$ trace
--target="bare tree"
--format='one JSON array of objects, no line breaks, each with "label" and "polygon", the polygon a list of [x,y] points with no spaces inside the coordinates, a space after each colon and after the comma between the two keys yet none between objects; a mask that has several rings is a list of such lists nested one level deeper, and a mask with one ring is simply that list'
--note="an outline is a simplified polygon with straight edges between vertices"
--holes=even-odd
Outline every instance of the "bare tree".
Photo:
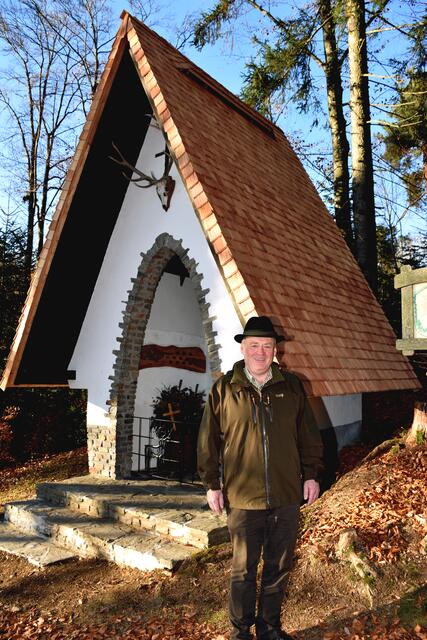
[{"label": "bare tree", "polygon": [[[37,12],[40,20],[48,25],[51,30],[60,38],[74,64],[72,77],[69,82],[75,86],[78,92],[83,113],[86,117],[90,102],[97,88],[112,39],[113,21],[114,15],[112,11],[110,0],[50,0],[50,4],[42,3],[36,0],[23,0],[28,8]],[[149,17],[147,12],[143,17]]]},{"label": "bare tree", "polygon": [[105,8],[105,2],[92,0],[71,1],[27,0],[17,1],[3,0],[0,4],[0,42],[8,63],[1,76],[0,101],[8,124],[2,139],[3,165],[13,177],[15,202],[20,203],[21,215],[25,215],[27,239],[25,261],[26,274],[29,280],[35,254],[39,256],[43,243],[46,222],[54,205],[87,110],[96,87],[103,62],[103,46],[106,24],[100,22],[99,17]]}]

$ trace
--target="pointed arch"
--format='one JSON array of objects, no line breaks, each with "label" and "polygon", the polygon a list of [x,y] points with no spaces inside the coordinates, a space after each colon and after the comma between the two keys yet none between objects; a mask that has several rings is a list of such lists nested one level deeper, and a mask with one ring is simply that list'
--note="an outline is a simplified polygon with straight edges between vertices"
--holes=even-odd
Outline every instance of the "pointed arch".
[{"label": "pointed arch", "polygon": [[[210,289],[202,289],[203,275],[197,272],[197,263],[188,254],[188,249],[183,248],[181,240],[177,240],[167,233],[159,235],[150,250],[141,255],[142,259],[136,277],[132,279],[132,284],[123,314],[123,320],[120,324],[121,334],[117,339],[120,347],[114,351],[115,361],[113,366],[114,372],[111,377],[109,400],[110,442],[114,439],[116,452],[110,452],[108,463],[103,462],[102,474],[115,478],[125,478],[130,476],[131,470],[133,420],[138,378],[140,354],[151,309],[158,285],[167,264],[174,255],[178,256],[187,270],[199,305],[207,348],[207,357],[211,373],[214,378],[222,370],[219,355],[219,346],[216,342],[216,333],[213,329],[213,318],[209,316],[210,304],[206,302],[206,296]],[[96,460],[90,462],[90,468],[97,468]]]}]

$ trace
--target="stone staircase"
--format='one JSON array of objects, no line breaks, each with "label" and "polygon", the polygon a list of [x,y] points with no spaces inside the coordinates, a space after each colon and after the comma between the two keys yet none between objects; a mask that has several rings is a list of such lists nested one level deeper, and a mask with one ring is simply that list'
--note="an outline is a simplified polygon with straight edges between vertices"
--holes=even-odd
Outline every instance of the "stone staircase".
[{"label": "stone staircase", "polygon": [[29,561],[40,566],[77,557],[102,558],[121,565],[146,570],[161,568],[173,571],[184,560],[200,550],[228,540],[225,515],[215,516],[207,506],[203,488],[197,483],[186,484],[168,480],[129,480],[113,481],[92,476],[84,476],[57,482],[48,482],[37,485],[37,498],[7,504],[5,508],[5,521],[0,526],[0,550],[26,557]]}]

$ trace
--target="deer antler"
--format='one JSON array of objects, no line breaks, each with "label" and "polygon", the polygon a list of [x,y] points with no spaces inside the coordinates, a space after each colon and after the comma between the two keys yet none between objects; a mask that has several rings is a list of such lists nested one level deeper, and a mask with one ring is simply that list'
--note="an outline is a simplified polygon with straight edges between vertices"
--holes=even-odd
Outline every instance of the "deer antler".
[{"label": "deer antler", "polygon": [[[130,170],[138,176],[134,178],[129,178],[127,174],[123,171],[122,173],[127,179],[138,187],[143,188],[147,188],[155,185],[157,193],[162,203],[162,206],[165,211],[169,208],[171,199],[175,186],[175,182],[169,174],[173,164],[173,159],[165,142],[165,150],[155,154],[156,158],[164,155],[165,159],[163,175],[158,179],[151,171],[151,176],[144,173],[128,162],[113,141],[112,146],[120,158],[108,157],[117,164]],[[148,184],[137,184],[141,182],[145,182]]]},{"label": "deer antler", "polygon": [[173,164],[173,159],[169,152],[169,151],[166,144],[165,145],[165,150],[156,154],[155,155],[156,158],[161,156],[163,155],[165,156],[165,160],[163,178],[169,175],[171,169]]},{"label": "deer antler", "polygon": [[[163,176],[157,179],[152,172],[150,176],[144,173],[128,162],[113,141],[112,145],[114,149],[119,156],[119,159],[109,156],[109,160],[110,159],[117,164],[131,170],[132,172],[137,174],[138,177],[134,178],[128,178],[125,172],[121,172],[130,182],[134,183],[136,187],[143,188],[147,188],[158,184],[169,174],[165,172]],[[149,184],[136,184],[142,181],[145,181]],[[167,152],[162,152],[156,155],[161,155]],[[172,165],[171,162],[169,169],[169,171]],[[170,157],[169,153],[166,154]]]}]

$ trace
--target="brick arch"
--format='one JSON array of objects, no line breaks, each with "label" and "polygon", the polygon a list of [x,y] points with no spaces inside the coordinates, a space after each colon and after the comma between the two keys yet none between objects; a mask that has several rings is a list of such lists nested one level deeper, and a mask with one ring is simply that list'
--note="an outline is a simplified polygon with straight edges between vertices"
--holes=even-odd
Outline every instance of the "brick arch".
[{"label": "brick arch", "polygon": [[208,350],[207,357],[213,376],[221,371],[221,364],[212,323],[213,319],[209,315],[209,305],[205,298],[210,289],[202,289],[203,274],[198,273],[196,262],[188,256],[188,249],[184,249],[181,242],[165,232],[158,236],[154,244],[147,253],[141,254],[142,260],[130,291],[123,315],[123,320],[120,324],[121,334],[117,339],[120,344],[119,349],[114,351],[115,360],[109,399],[109,411],[110,429],[115,435],[115,456],[110,456],[109,468],[104,475],[116,478],[130,477],[132,461],[132,442],[134,409],[138,378],[140,354],[152,305],[160,279],[167,264],[174,254],[179,257],[188,271],[199,306]]}]

